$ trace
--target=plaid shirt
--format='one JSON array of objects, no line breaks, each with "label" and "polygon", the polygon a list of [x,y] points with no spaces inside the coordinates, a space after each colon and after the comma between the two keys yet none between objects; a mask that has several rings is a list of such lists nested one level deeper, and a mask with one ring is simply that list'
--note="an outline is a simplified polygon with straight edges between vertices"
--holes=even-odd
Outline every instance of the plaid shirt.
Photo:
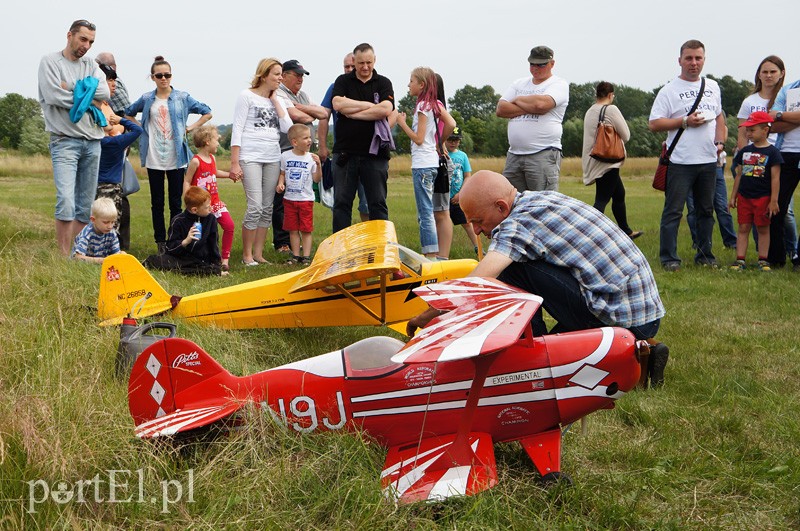
[{"label": "plaid shirt", "polygon": [[116,88],[114,96],[110,100],[111,107],[114,112],[119,115],[124,114],[124,109],[130,105],[129,95],[125,84],[120,79],[116,79]]},{"label": "plaid shirt", "polygon": [[75,238],[71,256],[75,256],[76,252],[88,257],[105,257],[120,252],[119,240],[116,231],[112,230],[106,234],[102,234],[95,231],[93,223],[88,223]]},{"label": "plaid shirt", "polygon": [[509,216],[492,231],[492,240],[488,250],[505,256],[516,262],[543,260],[551,264],[569,269],[580,285],[583,296],[590,310],[601,322],[614,326],[627,327],[643,325],[664,316],[665,311],[648,262],[643,254],[630,238],[609,219],[590,205],[557,192],[518,192]]}]

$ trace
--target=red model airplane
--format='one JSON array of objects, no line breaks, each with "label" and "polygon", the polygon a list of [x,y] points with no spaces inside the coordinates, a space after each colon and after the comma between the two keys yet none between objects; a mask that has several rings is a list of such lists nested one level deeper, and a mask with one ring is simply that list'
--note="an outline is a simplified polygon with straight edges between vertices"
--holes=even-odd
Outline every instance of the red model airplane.
[{"label": "red model airplane", "polygon": [[609,327],[533,338],[529,322],[543,300],[493,279],[470,278],[425,285],[413,290],[435,308],[446,310],[406,344],[387,336],[372,337],[333,352],[242,377],[233,376],[193,342],[177,338],[164,339],[148,347],[135,362],[129,381],[129,405],[137,436],[144,438],[174,435],[219,422],[252,403],[269,413],[275,421],[301,433],[317,430],[362,429],[389,448],[381,482],[387,495],[401,501],[436,500],[458,495],[472,495],[497,483],[493,443],[519,440],[544,479],[560,477],[561,424],[570,423],[597,409],[607,408],[636,385],[640,375],[639,350],[646,350],[627,329]]}]

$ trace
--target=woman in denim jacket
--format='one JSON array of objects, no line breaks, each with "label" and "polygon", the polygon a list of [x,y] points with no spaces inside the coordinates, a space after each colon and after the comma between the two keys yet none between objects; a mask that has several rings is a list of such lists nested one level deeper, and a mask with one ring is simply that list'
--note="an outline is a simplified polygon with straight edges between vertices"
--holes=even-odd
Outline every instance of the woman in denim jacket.
[{"label": "woman in denim jacket", "polygon": [[[212,118],[211,109],[206,105],[194,99],[186,92],[173,89],[171,85],[171,65],[161,56],[157,56],[151,67],[151,78],[156,85],[156,90],[144,94],[136,101],[125,109],[124,114],[132,119],[141,112],[143,133],[140,138],[140,149],[141,165],[147,169],[151,195],[151,208],[154,237],[160,254],[166,240],[166,231],[164,219],[164,175],[167,179],[170,220],[182,211],[181,204],[184,174],[192,154],[187,141],[187,135],[208,121]],[[188,114],[198,114],[202,116],[194,123],[187,126]]]}]

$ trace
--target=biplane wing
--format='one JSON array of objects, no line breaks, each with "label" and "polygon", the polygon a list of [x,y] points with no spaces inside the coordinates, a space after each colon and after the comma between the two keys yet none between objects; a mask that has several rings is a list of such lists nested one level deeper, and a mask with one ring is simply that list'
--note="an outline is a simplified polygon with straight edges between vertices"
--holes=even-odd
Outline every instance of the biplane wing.
[{"label": "biplane wing", "polygon": [[461,279],[432,284],[416,288],[414,292],[433,307],[448,312],[434,319],[400,350],[391,360],[397,363],[424,363],[465,359],[495,352],[513,345],[530,325],[530,320],[542,304],[542,298],[508,285],[495,279],[476,277],[467,277]]},{"label": "biplane wing", "polygon": [[381,478],[382,488],[386,496],[400,502],[407,503],[419,501],[438,501],[454,496],[471,495],[492,487],[497,484],[496,465],[491,435],[487,433],[470,432],[468,442],[471,454],[468,464],[460,464],[448,458],[448,451],[454,443],[455,435],[434,437],[423,439],[417,444],[389,448]]}]

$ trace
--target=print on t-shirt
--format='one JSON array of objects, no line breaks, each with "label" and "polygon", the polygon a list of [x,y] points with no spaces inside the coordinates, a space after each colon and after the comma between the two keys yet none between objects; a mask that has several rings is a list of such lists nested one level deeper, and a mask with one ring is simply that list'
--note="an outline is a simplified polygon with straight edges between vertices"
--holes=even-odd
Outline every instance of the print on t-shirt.
[{"label": "print on t-shirt", "polygon": [[264,128],[279,129],[280,125],[277,113],[274,107],[270,106],[271,107],[256,107],[254,108],[256,119],[254,123],[254,129]]},{"label": "print on t-shirt", "polygon": [[767,155],[755,152],[747,152],[742,155],[743,166],[742,174],[749,177],[763,178],[766,173],[766,169],[769,158]]}]

